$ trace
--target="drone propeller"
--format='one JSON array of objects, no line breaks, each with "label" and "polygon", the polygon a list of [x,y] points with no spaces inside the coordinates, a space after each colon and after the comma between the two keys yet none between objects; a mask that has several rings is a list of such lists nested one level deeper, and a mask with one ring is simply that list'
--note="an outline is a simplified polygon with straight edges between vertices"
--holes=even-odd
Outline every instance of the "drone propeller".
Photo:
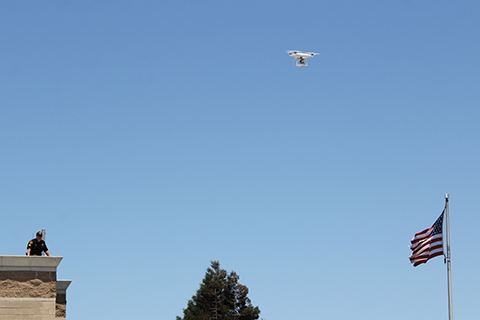
[{"label": "drone propeller", "polygon": [[312,56],[312,57],[316,55],[318,55],[321,53],[307,52],[303,52],[296,50],[286,50],[286,51],[289,55],[296,54],[306,54]]}]

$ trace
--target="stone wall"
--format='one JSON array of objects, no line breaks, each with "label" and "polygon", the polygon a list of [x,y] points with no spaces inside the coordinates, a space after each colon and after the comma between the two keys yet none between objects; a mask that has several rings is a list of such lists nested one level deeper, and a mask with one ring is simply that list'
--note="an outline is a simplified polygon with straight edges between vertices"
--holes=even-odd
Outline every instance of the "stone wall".
[{"label": "stone wall", "polygon": [[56,303],[55,316],[57,318],[66,318],[66,304],[62,304]]},{"label": "stone wall", "polygon": [[40,271],[41,272],[31,271],[0,271],[0,298],[56,298],[56,272]]}]

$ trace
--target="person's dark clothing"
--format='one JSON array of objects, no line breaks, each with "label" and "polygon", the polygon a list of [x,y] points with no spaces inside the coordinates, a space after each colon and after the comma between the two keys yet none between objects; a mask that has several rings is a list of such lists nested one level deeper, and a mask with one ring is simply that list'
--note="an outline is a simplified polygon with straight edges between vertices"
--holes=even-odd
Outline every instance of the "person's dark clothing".
[{"label": "person's dark clothing", "polygon": [[48,249],[44,240],[40,240],[39,242],[36,238],[28,242],[27,249],[31,249],[30,254],[31,255],[36,255],[41,256],[43,251],[48,251]]}]

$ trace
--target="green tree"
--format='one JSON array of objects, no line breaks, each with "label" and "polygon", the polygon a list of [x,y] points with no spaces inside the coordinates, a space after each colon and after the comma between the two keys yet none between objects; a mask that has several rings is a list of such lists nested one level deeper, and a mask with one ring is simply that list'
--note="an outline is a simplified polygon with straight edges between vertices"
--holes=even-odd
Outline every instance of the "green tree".
[{"label": "green tree", "polygon": [[183,309],[183,318],[177,316],[176,320],[255,320],[259,318],[260,311],[258,307],[254,307],[248,297],[248,288],[238,283],[239,277],[234,271],[228,273],[220,268],[219,261],[212,261],[200,286],[196,293],[187,303],[187,308]]}]

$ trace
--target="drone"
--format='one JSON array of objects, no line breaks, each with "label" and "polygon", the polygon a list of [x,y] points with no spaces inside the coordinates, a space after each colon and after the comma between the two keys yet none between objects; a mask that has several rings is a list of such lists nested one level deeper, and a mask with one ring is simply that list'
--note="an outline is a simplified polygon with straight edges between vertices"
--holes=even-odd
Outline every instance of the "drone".
[{"label": "drone", "polygon": [[308,58],[312,57],[316,55],[319,55],[319,53],[307,52],[303,52],[295,50],[288,50],[287,52],[290,56],[294,57],[294,60],[293,65],[297,67],[304,67],[308,66]]}]

